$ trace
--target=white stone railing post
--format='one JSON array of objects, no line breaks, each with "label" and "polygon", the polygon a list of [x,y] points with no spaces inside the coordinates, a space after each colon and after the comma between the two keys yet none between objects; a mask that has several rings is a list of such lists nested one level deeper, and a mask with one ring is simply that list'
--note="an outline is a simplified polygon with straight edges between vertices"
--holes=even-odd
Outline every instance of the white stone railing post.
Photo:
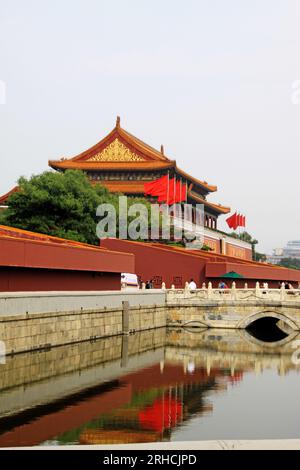
[{"label": "white stone railing post", "polygon": [[[255,294],[256,298],[261,301],[265,300],[266,302],[273,301],[291,301],[300,303],[300,289],[287,291],[284,284],[282,284],[280,289],[270,289],[266,282],[262,288],[257,281],[255,288],[247,288],[247,294],[253,294],[251,295],[245,295],[244,289],[238,289],[235,282],[233,282],[230,288],[224,291],[218,288],[213,289],[212,282],[209,282],[206,288],[192,291],[185,285],[184,289],[177,289],[173,283],[170,289],[166,289],[165,285],[162,285],[162,289],[168,292],[167,298],[171,301],[176,301],[179,305],[184,299],[188,300],[192,300],[199,303],[200,306],[203,301],[204,305],[206,300],[210,301],[214,299],[222,304],[223,300],[226,303],[229,299],[235,302],[241,302],[242,304],[246,304],[253,301],[253,295]],[[142,289],[145,289],[145,285],[143,282]]]},{"label": "white stone railing post", "polygon": [[256,296],[259,297],[260,297],[261,293],[259,282],[256,282],[255,293]]},{"label": "white stone railing post", "polygon": [[244,289],[248,289],[248,283],[245,283],[244,285]]},{"label": "white stone railing post", "polygon": [[265,283],[265,287],[264,292],[266,296],[269,296],[269,288],[268,283]]},{"label": "white stone railing post", "polygon": [[162,290],[166,290],[166,286],[165,282],[162,282]]},{"label": "white stone railing post", "polygon": [[281,284],[280,295],[280,300],[282,301],[286,300],[286,293],[285,284],[283,283]]},{"label": "white stone railing post", "polygon": [[145,284],[143,281],[142,286],[142,290],[145,290],[146,285]]},{"label": "white stone railing post", "polygon": [[[286,289],[284,284],[282,284],[280,289],[272,289],[265,283],[263,287],[260,286],[259,282],[256,283],[255,288],[247,288],[247,296],[244,289],[240,289],[236,286],[236,282],[232,282],[230,289],[222,290],[219,288],[213,288],[212,282],[209,282],[205,288],[199,289],[192,291],[185,284],[184,288],[177,289],[173,283],[169,290],[162,282],[162,290],[166,290],[168,294],[167,297],[170,301],[175,301],[179,303],[185,299],[189,301],[192,300],[199,303],[200,306],[202,302],[205,304],[205,300],[214,300],[221,303],[230,300],[234,302],[240,302],[246,305],[249,301],[253,303],[253,296],[254,296],[261,301],[265,300],[266,302],[273,301],[291,301],[299,303],[300,307],[300,289],[288,290]],[[142,288],[144,291],[145,285],[143,282]]]},{"label": "white stone railing post", "polygon": [[184,297],[188,297],[190,296],[189,283],[187,282],[185,282],[184,293]]},{"label": "white stone railing post", "polygon": [[231,298],[232,300],[236,300],[237,294],[236,289],[236,285],[235,281],[232,282],[231,291]]}]

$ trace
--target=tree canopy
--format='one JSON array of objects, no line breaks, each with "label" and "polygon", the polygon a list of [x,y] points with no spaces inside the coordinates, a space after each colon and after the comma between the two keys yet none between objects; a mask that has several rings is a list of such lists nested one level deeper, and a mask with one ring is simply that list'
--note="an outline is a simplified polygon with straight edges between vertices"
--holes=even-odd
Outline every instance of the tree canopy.
[{"label": "tree canopy", "polygon": [[[18,182],[19,191],[10,196],[8,202],[8,208],[0,214],[0,223],[19,228],[91,244],[100,244],[96,232],[97,219],[96,214],[97,207],[101,204],[106,203],[112,204],[115,208],[118,222],[119,194],[111,194],[102,184],[91,185],[86,175],[81,170],[69,170],[63,173],[47,171],[39,175],[35,175],[30,178],[21,177]],[[145,200],[137,198],[128,198],[128,206],[138,202],[145,204]]]},{"label": "tree canopy", "polygon": [[289,268],[300,270],[300,259],[298,258],[282,258],[279,264],[280,265]]},{"label": "tree canopy", "polygon": [[230,235],[231,236],[234,238],[240,239],[245,241],[246,242],[251,243],[249,244],[254,245],[258,243],[258,240],[257,240],[251,236],[248,232],[244,231],[242,233],[238,234],[235,232],[231,232]]}]

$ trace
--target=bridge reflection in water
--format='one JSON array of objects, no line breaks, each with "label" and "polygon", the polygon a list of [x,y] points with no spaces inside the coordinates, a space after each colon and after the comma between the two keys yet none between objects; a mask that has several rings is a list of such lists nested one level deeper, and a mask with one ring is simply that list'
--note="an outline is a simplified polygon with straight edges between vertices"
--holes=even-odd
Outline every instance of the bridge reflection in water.
[{"label": "bridge reflection in water", "polygon": [[[158,329],[122,337],[115,337],[56,348],[46,351],[8,357],[6,363],[0,365],[0,446],[29,446],[43,444],[89,444],[143,442],[152,442],[175,439],[182,440],[187,439],[260,437],[247,435],[250,417],[243,425],[243,415],[236,424],[225,423],[218,410],[233,407],[239,409],[243,401],[253,407],[253,402],[249,401],[249,390],[254,386],[259,389],[261,400],[259,413],[253,409],[256,421],[252,433],[260,429],[265,410],[275,414],[274,403],[263,399],[268,393],[274,397],[278,392],[278,380],[298,379],[300,365],[293,361],[295,332],[289,334],[277,341],[263,342],[245,330],[195,329]],[[299,423],[300,413],[299,405],[293,402],[294,392],[291,397],[285,396],[285,407],[292,406]],[[270,383],[257,380],[257,374],[271,378]],[[222,426],[228,430],[228,435],[220,435]],[[298,437],[281,435],[278,427],[276,436],[287,437]],[[290,419],[289,410],[285,408],[287,419]],[[206,429],[215,435],[206,434]],[[216,411],[214,403],[218,403]]]}]

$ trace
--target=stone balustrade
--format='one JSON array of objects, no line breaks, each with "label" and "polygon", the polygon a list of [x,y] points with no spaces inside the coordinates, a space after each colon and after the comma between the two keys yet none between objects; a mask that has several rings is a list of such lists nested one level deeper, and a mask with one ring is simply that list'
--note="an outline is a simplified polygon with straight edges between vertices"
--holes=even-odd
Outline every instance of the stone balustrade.
[{"label": "stone balustrade", "polygon": [[198,303],[200,304],[209,301],[225,302],[231,301],[244,302],[257,300],[261,301],[265,300],[269,302],[284,302],[288,301],[300,303],[300,289],[286,289],[283,283],[280,289],[270,289],[266,283],[262,288],[257,281],[255,288],[248,288],[247,282],[243,288],[237,288],[235,282],[233,282],[231,288],[221,289],[223,288],[213,288],[211,281],[207,285],[204,283],[200,289],[190,290],[187,282],[184,289],[175,289],[174,285],[172,288],[167,290],[167,302],[172,304],[185,302]]}]

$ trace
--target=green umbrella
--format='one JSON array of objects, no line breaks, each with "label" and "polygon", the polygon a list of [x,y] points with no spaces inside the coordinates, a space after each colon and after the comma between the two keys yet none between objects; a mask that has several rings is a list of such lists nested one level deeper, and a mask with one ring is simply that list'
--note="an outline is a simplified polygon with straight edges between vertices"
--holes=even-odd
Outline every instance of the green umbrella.
[{"label": "green umbrella", "polygon": [[244,276],[234,271],[231,271],[227,273],[219,277],[222,277],[220,278],[236,279],[244,278]]}]

